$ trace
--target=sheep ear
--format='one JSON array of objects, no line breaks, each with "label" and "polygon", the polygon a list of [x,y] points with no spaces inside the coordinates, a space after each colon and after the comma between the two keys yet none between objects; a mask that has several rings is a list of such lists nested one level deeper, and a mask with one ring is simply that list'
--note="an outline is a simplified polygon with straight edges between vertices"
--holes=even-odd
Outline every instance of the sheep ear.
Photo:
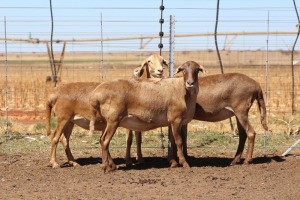
[{"label": "sheep ear", "polygon": [[137,78],[141,77],[144,71],[144,67],[143,66],[139,66],[141,67],[136,67],[138,68],[134,69],[133,76]]},{"label": "sheep ear", "polygon": [[167,66],[168,67],[169,67],[168,63],[164,58],[163,61],[163,65]]},{"label": "sheep ear", "polygon": [[203,66],[201,65],[199,65],[199,70],[204,74],[208,73],[207,72]]},{"label": "sheep ear", "polygon": [[141,67],[142,68],[146,65],[148,64],[148,60],[146,59],[142,62]]},{"label": "sheep ear", "polygon": [[183,70],[183,66],[182,65],[180,66],[176,69],[175,74],[176,74],[182,71]]}]

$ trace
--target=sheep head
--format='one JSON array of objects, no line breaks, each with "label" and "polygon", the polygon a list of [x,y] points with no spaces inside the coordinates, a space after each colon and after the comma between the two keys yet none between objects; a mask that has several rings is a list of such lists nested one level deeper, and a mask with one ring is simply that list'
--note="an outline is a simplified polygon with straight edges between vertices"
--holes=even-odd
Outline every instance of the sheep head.
[{"label": "sheep head", "polygon": [[199,71],[204,72],[204,70],[203,66],[202,66],[197,63],[193,61],[187,61],[176,69],[176,74],[180,72],[182,72],[184,81],[185,82],[185,86],[187,90],[198,87],[198,73],[201,72]]},{"label": "sheep head", "polygon": [[157,78],[162,78],[163,76],[163,71],[166,65],[168,67],[167,61],[161,56],[157,54],[155,54],[150,56],[147,59],[142,62],[141,66],[135,69],[133,75],[137,78],[146,76],[146,78],[154,77]]}]

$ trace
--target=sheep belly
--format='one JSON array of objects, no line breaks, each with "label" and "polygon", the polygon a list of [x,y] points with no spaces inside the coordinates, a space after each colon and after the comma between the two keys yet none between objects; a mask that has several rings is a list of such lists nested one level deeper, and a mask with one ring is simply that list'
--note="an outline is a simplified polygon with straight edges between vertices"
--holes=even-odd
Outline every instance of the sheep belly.
[{"label": "sheep belly", "polygon": [[232,108],[230,107],[225,107],[225,108],[212,112],[207,111],[205,110],[199,111],[194,115],[194,119],[211,122],[216,122],[224,120],[229,118],[235,115],[235,114]]},{"label": "sheep belly", "polygon": [[[90,126],[90,120],[89,120],[85,118],[80,115],[75,115],[72,119],[71,117],[71,122],[72,122],[78,126],[84,129],[89,130]],[[96,121],[95,124],[95,130],[102,130],[104,126],[104,124],[100,121]]]},{"label": "sheep belly", "polygon": [[89,129],[89,125],[90,121],[87,119],[79,115],[75,115],[71,120],[71,122],[72,122],[77,125],[83,128],[88,130]]},{"label": "sheep belly", "polygon": [[161,117],[157,116],[156,119],[160,118],[159,119],[161,120],[154,120],[150,119],[146,121],[141,119],[138,117],[132,115],[128,115],[121,120],[120,125],[122,127],[135,131],[146,131],[160,127],[168,126],[168,124],[169,124],[167,119],[161,119],[165,117]]}]

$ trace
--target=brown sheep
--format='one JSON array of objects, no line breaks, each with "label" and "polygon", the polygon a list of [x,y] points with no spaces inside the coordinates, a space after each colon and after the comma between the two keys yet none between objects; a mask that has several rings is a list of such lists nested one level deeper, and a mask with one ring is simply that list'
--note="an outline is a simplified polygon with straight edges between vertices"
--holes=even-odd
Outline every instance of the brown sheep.
[{"label": "brown sheep", "polygon": [[239,133],[239,145],[235,156],[231,164],[233,165],[240,161],[242,153],[243,152],[246,140],[248,137],[248,148],[246,158],[244,162],[246,165],[251,161],[253,153],[255,136],[255,132],[248,119],[248,113],[254,101],[257,101],[261,117],[261,123],[264,129],[268,130],[266,119],[266,109],[263,96],[263,92],[258,82],[243,74],[235,73],[228,73],[226,74],[214,75],[203,77],[199,79],[199,86],[202,92],[198,94],[197,99],[196,111],[193,119],[204,121],[215,122],[224,120],[234,116],[236,117],[237,125]]},{"label": "brown sheep", "polygon": [[[108,148],[111,140],[116,130],[120,126],[131,130],[140,131],[145,131],[160,127],[171,125],[173,134],[171,141],[173,147],[177,146],[179,159],[179,163],[185,167],[190,167],[186,161],[182,151],[182,139],[180,131],[182,126],[191,121],[195,111],[197,94],[199,89],[198,82],[198,72],[203,70],[195,61],[189,61],[178,67],[177,72],[183,71],[183,77],[177,78],[136,80],[138,79],[119,79],[103,83],[96,88],[90,96],[90,101],[92,113],[90,128],[91,132],[95,129],[95,121],[100,120],[106,124],[105,128],[101,137],[100,142],[102,150],[102,166],[104,171],[111,171],[117,169],[113,161]],[[173,156],[170,162],[172,167],[178,165]]]},{"label": "brown sheep", "polygon": [[[57,126],[51,138],[51,142],[50,165],[54,168],[58,167],[58,163],[56,161],[56,150],[57,144],[60,139],[63,145],[68,159],[68,163],[74,166],[79,165],[76,163],[69,146],[69,139],[75,124],[83,128],[88,130],[89,128],[90,111],[89,110],[89,94],[101,83],[97,82],[90,82],[88,83],[84,82],[82,83],[70,83],[57,87],[53,93],[49,95],[49,97],[46,103],[46,127],[47,135],[51,135],[50,126],[50,120],[52,108],[57,118]],[[167,64],[166,60],[159,55],[155,54],[150,56],[145,60],[143,61],[142,65],[134,70],[134,76],[138,78],[139,74],[147,74],[145,73],[139,73],[146,70],[150,73],[147,76],[143,75],[141,79],[145,78],[162,76],[163,66]],[[101,130],[102,123],[96,123],[96,130]]]},{"label": "brown sheep", "polygon": [[[239,144],[234,158],[231,164],[233,165],[239,163],[245,146],[246,139],[248,138],[248,146],[247,155],[244,164],[249,164],[252,159],[254,146],[255,134],[256,134],[248,119],[248,113],[254,101],[257,100],[260,111],[261,119],[261,123],[264,129],[268,130],[266,119],[266,110],[262,90],[259,83],[247,76],[239,73],[228,73],[226,74],[220,74],[201,77],[198,81],[201,92],[198,93],[197,99],[196,110],[193,119],[210,122],[216,122],[224,120],[234,116],[236,117],[237,125],[239,133]],[[138,148],[142,145],[136,144]],[[141,136],[136,134],[136,138]],[[137,138],[137,142],[142,140]]]}]

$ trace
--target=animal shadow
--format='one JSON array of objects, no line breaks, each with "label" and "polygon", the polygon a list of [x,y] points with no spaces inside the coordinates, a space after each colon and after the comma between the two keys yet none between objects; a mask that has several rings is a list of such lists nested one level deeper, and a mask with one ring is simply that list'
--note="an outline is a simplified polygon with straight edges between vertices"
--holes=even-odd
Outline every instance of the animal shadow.
[{"label": "animal shadow", "polygon": [[155,168],[166,168],[170,167],[169,164],[169,163],[166,157],[144,157],[144,163],[136,163],[136,161],[137,160],[133,159],[133,165],[128,166],[124,165],[119,166],[119,169],[122,170],[141,170]]},{"label": "animal shadow", "polygon": [[284,157],[278,156],[274,156],[270,157],[266,156],[261,156],[263,157],[257,157],[253,159],[252,163],[255,164],[259,164],[270,163],[272,160],[278,162],[283,162],[287,159],[282,158]]},{"label": "animal shadow", "polygon": [[230,165],[232,160],[232,158],[218,157],[200,157],[189,156],[187,159],[187,160],[191,167],[205,167],[209,166],[214,167],[226,167]]},{"label": "animal shadow", "polygon": [[[141,170],[155,168],[166,168],[170,167],[167,157],[144,157],[144,163],[138,164],[134,158],[133,161],[134,164],[130,166],[126,166],[125,163],[124,158],[114,158],[114,164],[118,165],[118,169],[123,170]],[[229,157],[200,157],[188,156],[187,161],[190,165],[192,167],[226,167],[230,166],[233,158]],[[272,157],[264,156],[259,157],[254,157],[251,164],[261,164],[270,163],[272,160],[278,162],[283,162],[286,160],[282,157],[278,156],[270,156]],[[75,161],[82,166],[101,164],[103,160],[99,157],[88,157],[86,158],[79,158]],[[61,167],[70,167],[67,163],[61,165]],[[244,159],[242,159],[239,164],[243,164]]]},{"label": "animal shadow", "polygon": [[[187,161],[189,163],[190,167],[226,167],[230,166],[233,159],[232,157],[200,157],[188,156]],[[140,170],[154,168],[166,168],[170,167],[170,165],[167,158],[163,157],[145,157],[144,160],[145,162],[141,164],[137,164],[130,166],[121,167],[118,169],[129,170],[133,169],[137,170]],[[262,157],[257,157],[253,159],[252,164],[261,164],[270,163],[272,160],[278,162],[282,162],[286,160],[279,156],[266,157],[268,156],[264,156]],[[245,159],[241,159],[241,162],[237,164],[243,164],[244,160]]]},{"label": "animal shadow", "polygon": [[100,164],[102,163],[102,159],[99,157],[94,157],[90,156],[92,157],[83,158],[79,158],[75,161],[82,166],[91,165]]},{"label": "animal shadow", "polygon": [[[191,156],[191,157],[188,158],[188,163],[189,161],[190,166],[197,167],[205,167],[209,166],[214,167],[226,167],[230,166],[233,159],[234,158],[220,157],[202,157],[200,158]],[[279,156],[274,156],[270,157],[266,156],[261,156],[263,157],[256,157],[252,160],[251,164],[263,164],[270,163],[272,160],[277,162],[281,162],[285,161],[285,159]],[[243,163],[245,159],[243,158],[242,158],[240,163],[236,163],[239,164],[243,164]]]},{"label": "animal shadow", "polygon": [[[79,158],[75,160],[80,166],[93,165],[102,163],[102,159],[99,157],[89,157],[85,158]],[[61,163],[60,168],[63,168],[72,167],[72,165],[70,163],[66,162],[62,164]]]},{"label": "animal shadow", "polygon": [[[102,159],[99,157],[90,157],[86,158],[79,158],[75,161],[82,166],[91,165],[101,164],[102,163]],[[115,158],[114,161],[115,164],[118,165],[123,164],[124,162],[124,158]]]}]

